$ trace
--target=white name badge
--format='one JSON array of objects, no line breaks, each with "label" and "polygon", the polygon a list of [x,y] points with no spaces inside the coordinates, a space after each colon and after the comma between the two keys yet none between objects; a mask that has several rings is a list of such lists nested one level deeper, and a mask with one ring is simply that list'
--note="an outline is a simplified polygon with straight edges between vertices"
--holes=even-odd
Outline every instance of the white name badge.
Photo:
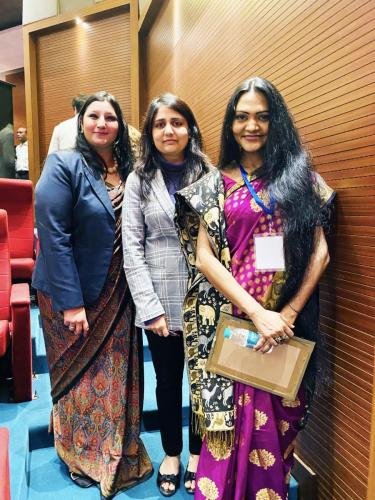
[{"label": "white name badge", "polygon": [[256,270],[261,271],[281,271],[285,270],[284,248],[283,241],[283,234],[273,234],[271,235],[254,235],[255,266]]}]

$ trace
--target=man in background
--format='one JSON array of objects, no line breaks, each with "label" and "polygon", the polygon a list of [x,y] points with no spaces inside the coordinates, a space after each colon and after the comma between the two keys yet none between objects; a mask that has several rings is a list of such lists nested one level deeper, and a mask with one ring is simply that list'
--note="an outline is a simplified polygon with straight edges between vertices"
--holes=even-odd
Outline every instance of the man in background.
[{"label": "man in background", "polygon": [[62,122],[55,126],[52,135],[48,151],[48,154],[57,151],[74,148],[76,143],[77,129],[77,122],[78,114],[82,107],[85,102],[87,96],[83,94],[79,94],[72,99],[72,106],[74,110],[74,115],[73,117]]},{"label": "man in background", "polygon": [[29,177],[28,151],[27,130],[25,127],[19,127],[17,131],[17,137],[20,143],[16,147],[16,151],[15,174],[16,178],[19,179],[27,180]]}]

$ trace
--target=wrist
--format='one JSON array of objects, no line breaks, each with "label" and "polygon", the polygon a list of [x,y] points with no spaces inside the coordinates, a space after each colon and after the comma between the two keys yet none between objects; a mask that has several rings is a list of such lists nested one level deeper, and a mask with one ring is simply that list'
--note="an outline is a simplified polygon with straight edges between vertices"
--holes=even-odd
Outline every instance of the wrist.
[{"label": "wrist", "polygon": [[247,316],[251,319],[254,319],[258,314],[262,312],[263,308],[259,303],[255,303],[257,304],[252,305],[248,308],[247,308],[245,312]]},{"label": "wrist", "polygon": [[294,305],[289,302],[287,305],[294,313],[298,315],[299,313],[300,315],[300,310],[297,309]]}]

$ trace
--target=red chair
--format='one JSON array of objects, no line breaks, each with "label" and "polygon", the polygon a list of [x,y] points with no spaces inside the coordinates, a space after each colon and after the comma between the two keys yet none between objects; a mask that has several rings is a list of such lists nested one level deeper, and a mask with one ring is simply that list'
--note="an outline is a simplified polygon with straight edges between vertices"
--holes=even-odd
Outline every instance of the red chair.
[{"label": "red chair", "polygon": [[12,281],[19,280],[30,280],[35,264],[36,253],[35,251],[34,228],[33,189],[32,181],[1,178],[0,181],[0,209],[6,210],[8,214],[9,236],[12,276]]},{"label": "red chair", "polygon": [[29,286],[27,283],[11,284],[11,272],[8,236],[7,211],[0,209],[0,357],[4,356],[8,348],[11,348],[11,358],[14,394],[14,402],[28,401],[32,399],[32,354],[30,320],[30,297]]},{"label": "red chair", "polygon": [[9,432],[7,428],[0,428],[0,498],[3,500],[10,500],[10,486],[9,463],[9,453],[8,449],[9,445]]}]

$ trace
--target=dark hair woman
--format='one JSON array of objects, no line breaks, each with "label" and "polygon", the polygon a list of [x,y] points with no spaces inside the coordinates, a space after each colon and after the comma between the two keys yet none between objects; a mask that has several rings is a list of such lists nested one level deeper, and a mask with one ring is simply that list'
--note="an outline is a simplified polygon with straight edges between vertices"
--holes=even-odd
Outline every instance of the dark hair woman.
[{"label": "dark hair woman", "polygon": [[[185,300],[184,316],[193,409],[196,413],[197,424],[205,437],[198,466],[196,498],[273,498],[282,500],[287,498],[287,481],[293,461],[293,442],[304,419],[308,397],[313,388],[312,372],[306,377],[295,401],[288,401],[258,389],[206,372],[204,368],[214,338],[220,310],[251,319],[260,335],[255,350],[265,353],[285,342],[294,334],[316,340],[318,315],[315,288],[329,260],[328,251],[323,229],[333,193],[318,174],[314,173],[287,107],[278,90],[267,80],[257,77],[246,80],[236,89],[227,106],[222,132],[219,169],[178,193],[176,207],[181,239],[191,264],[191,284]],[[268,257],[261,250],[260,239],[267,244]]]},{"label": "dark hair woman", "polygon": [[88,97],[78,117],[77,149],[58,152],[48,156],[35,192],[36,204],[36,216],[40,248],[32,284],[37,290],[51,379],[53,407],[53,422],[56,452],[68,467],[71,479],[79,486],[86,487],[99,483],[102,498],[110,498],[117,492],[146,478],[152,471],[152,466],[139,435],[140,431],[140,393],[139,382],[141,367],[139,355],[141,346],[134,323],[134,306],[124,273],[121,243],[121,211],[125,181],[132,167],[132,155],[125,123],[119,105],[113,96],[103,91]]},{"label": "dark hair woman", "polygon": [[[180,481],[180,454],[182,450],[182,383],[184,364],[184,353],[182,333],[182,303],[186,292],[188,275],[185,261],[174,224],[174,196],[177,190],[195,181],[209,170],[209,163],[202,149],[201,135],[194,115],[186,103],[176,96],[168,93],[155,98],[149,106],[143,127],[140,146],[141,154],[134,173],[130,174],[125,191],[123,209],[123,242],[125,271],[136,307],[136,325],[145,328],[156,374],[156,393],[162,442],[166,455],[160,467],[157,480],[160,491],[164,496],[171,496],[176,492]],[[185,475],[185,486],[189,493],[194,493],[195,473],[202,440],[190,429],[190,456]]]}]

